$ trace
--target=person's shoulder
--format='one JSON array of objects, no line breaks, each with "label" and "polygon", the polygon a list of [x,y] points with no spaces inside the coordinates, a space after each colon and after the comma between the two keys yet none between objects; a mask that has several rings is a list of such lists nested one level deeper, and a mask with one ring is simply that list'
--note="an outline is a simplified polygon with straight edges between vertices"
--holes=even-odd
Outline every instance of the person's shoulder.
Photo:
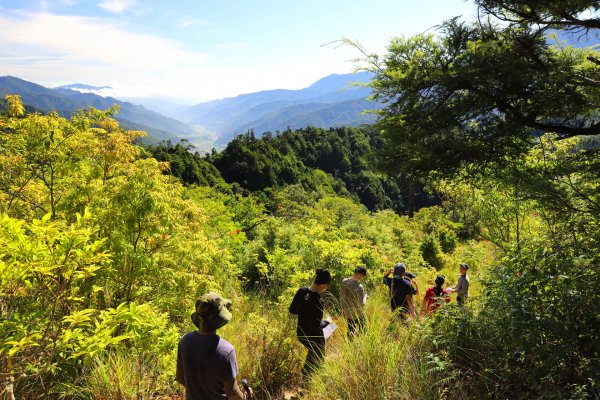
[{"label": "person's shoulder", "polygon": [[303,294],[307,292],[308,290],[309,292],[309,288],[305,286],[302,287],[301,287],[297,290],[297,294]]},{"label": "person's shoulder", "polygon": [[222,354],[224,354],[222,353],[228,354],[235,350],[235,347],[225,339],[221,337],[219,337],[219,343],[217,347]]},{"label": "person's shoulder", "polygon": [[316,298],[320,297],[319,293],[311,291],[309,287],[306,286],[304,287],[299,288],[296,295],[303,298],[308,300],[310,298]]},{"label": "person's shoulder", "polygon": [[181,337],[180,341],[183,342],[187,342],[194,339],[194,338],[197,334],[197,331],[191,331],[186,333]]}]

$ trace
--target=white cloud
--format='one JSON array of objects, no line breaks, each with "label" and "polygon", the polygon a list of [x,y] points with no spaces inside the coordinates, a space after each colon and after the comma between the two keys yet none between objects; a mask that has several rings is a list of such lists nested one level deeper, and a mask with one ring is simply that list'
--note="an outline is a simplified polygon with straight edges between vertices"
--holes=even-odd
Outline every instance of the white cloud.
[{"label": "white cloud", "polygon": [[0,14],[0,24],[3,28],[3,33],[0,37],[0,71],[42,83],[70,83],[77,81],[92,84],[110,84],[114,81],[121,81],[139,89],[150,90],[172,80],[202,68],[210,58],[205,54],[186,50],[178,43],[161,37],[132,33],[124,29],[115,20],[72,16],[44,14],[27,14],[16,17],[7,17]]},{"label": "white cloud", "polygon": [[193,18],[189,16],[185,16],[180,18],[177,24],[178,28],[181,29],[186,29],[190,27],[195,25],[203,27],[208,27],[213,25],[208,21],[200,19]]},{"label": "white cloud", "polygon": [[49,6],[47,1],[45,0],[40,0],[39,3],[39,9],[44,12],[46,12],[48,10]]},{"label": "white cloud", "polygon": [[0,11],[0,22],[3,32],[0,36],[0,75],[11,75],[50,87],[78,82],[98,86],[112,86],[104,95],[128,97],[162,95],[194,102],[269,89],[283,88],[298,89],[309,85],[324,75],[324,70],[338,73],[349,72],[353,64],[345,62],[357,55],[348,56],[348,49],[334,49],[330,46],[316,47],[314,56],[298,55],[296,60],[288,59],[276,61],[262,59],[259,66],[249,60],[257,56],[251,46],[244,43],[224,43],[220,46],[208,45],[206,50],[217,51],[224,58],[216,59],[207,54],[187,49],[178,42],[160,37],[130,32],[124,24],[117,19],[59,15],[46,13],[9,15]]},{"label": "white cloud", "polygon": [[128,7],[133,3],[133,0],[104,0],[97,4],[97,6],[106,10],[115,13],[121,13]]}]

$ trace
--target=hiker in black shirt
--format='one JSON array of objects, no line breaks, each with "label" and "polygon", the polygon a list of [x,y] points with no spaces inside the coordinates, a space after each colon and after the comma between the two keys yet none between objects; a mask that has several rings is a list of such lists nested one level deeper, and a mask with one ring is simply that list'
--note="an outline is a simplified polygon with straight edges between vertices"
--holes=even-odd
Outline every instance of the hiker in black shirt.
[{"label": "hiker in black shirt", "polygon": [[[417,290],[412,286],[411,281],[405,278],[406,268],[403,263],[397,263],[393,269],[386,271],[383,281],[390,289],[390,299],[392,312],[399,308],[400,313],[399,314],[400,320],[405,321],[408,319],[409,315],[414,315],[414,305],[412,299],[413,295],[417,294]],[[388,276],[393,273],[393,278]]]},{"label": "hiker in black shirt", "polygon": [[329,287],[331,276],[328,270],[317,269],[314,284],[310,287],[301,287],[296,293],[289,308],[290,313],[298,315],[297,334],[299,342],[306,347],[308,351],[302,371],[303,377],[306,380],[312,371],[321,365],[324,357],[325,347],[325,340],[322,329],[330,323],[323,320],[323,303],[320,295]]}]

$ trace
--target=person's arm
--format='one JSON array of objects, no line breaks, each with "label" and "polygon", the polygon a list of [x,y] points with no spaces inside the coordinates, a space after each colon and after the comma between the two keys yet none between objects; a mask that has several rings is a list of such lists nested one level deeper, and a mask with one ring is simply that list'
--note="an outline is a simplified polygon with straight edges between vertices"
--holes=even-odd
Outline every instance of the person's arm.
[{"label": "person's arm", "polygon": [[464,283],[464,281],[461,275],[458,279],[456,286],[454,287],[452,291],[453,293],[457,293],[462,290],[463,285]]},{"label": "person's arm", "polygon": [[429,290],[427,290],[423,299],[421,309],[423,313],[428,314],[429,311],[427,305],[428,305],[428,301],[430,297],[430,293]]},{"label": "person's arm", "polygon": [[299,312],[299,304],[300,298],[299,300],[300,294],[299,296],[300,290],[300,288],[296,293],[289,307],[289,312],[292,314],[296,314],[296,316]]},{"label": "person's arm", "polygon": [[456,285],[453,287],[448,289],[449,293],[452,294],[457,292],[459,288],[460,284],[460,276],[459,278]]},{"label": "person's arm", "polygon": [[410,311],[411,316],[415,317],[416,315],[416,311],[412,295],[408,295],[406,301],[408,307]]},{"label": "person's arm", "polygon": [[447,304],[448,303],[451,301],[450,295],[451,293],[446,290],[443,290],[442,296]]},{"label": "person's arm", "polygon": [[224,390],[228,400],[245,400],[246,397],[242,391],[240,390],[235,378],[231,380],[225,380],[224,383]]},{"label": "person's arm", "polygon": [[416,280],[417,279],[411,279],[411,284],[414,288],[415,289],[415,293],[413,294],[417,294],[419,293],[419,289],[418,284]]},{"label": "person's arm", "polygon": [[184,385],[185,385],[185,380],[183,370],[183,365],[179,345],[178,348],[177,356],[176,371],[176,380],[179,384]]},{"label": "person's arm", "polygon": [[389,269],[384,273],[383,282],[383,283],[387,285],[389,287],[391,287],[391,283],[392,279],[388,277],[391,273],[392,275],[393,269]]},{"label": "person's arm", "polygon": [[356,294],[359,306],[360,305],[364,305],[365,303],[365,293],[364,286],[361,284],[360,283],[356,291]]}]

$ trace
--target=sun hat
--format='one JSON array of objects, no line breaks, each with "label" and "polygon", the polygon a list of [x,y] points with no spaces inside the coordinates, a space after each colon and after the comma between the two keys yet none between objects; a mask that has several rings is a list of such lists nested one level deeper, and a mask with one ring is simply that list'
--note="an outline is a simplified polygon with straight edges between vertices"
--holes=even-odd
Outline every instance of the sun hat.
[{"label": "sun hat", "polygon": [[231,300],[223,298],[217,293],[210,292],[200,297],[196,302],[195,308],[196,310],[191,316],[192,321],[196,327],[204,331],[212,331],[220,328],[229,322],[232,317],[231,310]]}]

